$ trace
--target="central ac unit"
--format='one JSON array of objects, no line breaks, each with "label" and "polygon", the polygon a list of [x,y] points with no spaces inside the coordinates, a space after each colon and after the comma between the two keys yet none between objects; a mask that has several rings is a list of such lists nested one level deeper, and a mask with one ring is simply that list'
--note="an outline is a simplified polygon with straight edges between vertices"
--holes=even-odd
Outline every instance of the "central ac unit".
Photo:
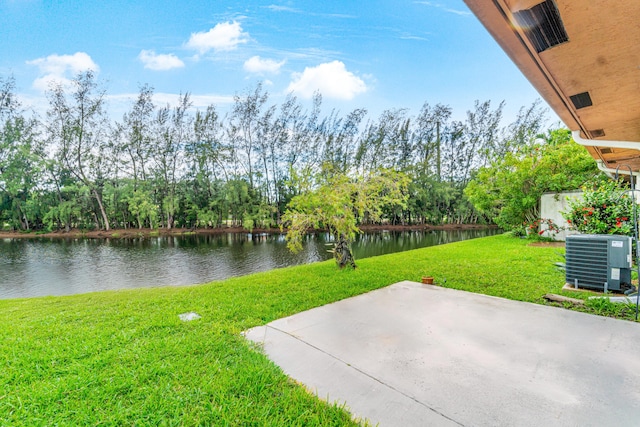
[{"label": "central ac unit", "polygon": [[594,235],[580,234],[568,236],[566,240],[566,280],[568,284],[575,285],[579,287],[602,291],[606,289],[621,292],[631,287],[632,249],[632,237],[616,235]]}]

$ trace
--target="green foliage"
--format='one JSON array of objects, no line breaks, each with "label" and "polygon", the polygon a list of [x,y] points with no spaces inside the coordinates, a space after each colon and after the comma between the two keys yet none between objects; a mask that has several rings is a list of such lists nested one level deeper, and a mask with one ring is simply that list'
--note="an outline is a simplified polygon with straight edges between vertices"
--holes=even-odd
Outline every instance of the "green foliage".
[{"label": "green foliage", "polygon": [[581,311],[603,316],[619,318],[632,319],[635,317],[635,313],[636,305],[629,300],[627,303],[616,303],[612,302],[607,298],[593,298],[585,300],[585,306]]},{"label": "green foliage", "polygon": [[407,209],[411,222],[431,224],[458,223],[473,223],[477,221],[473,208],[468,209],[468,203],[462,192],[462,187],[455,183],[441,180],[435,175],[425,175],[419,168],[409,171],[411,179],[408,189],[410,196],[407,202]]},{"label": "green foliage", "polygon": [[93,71],[86,71],[78,74],[71,82],[72,90],[69,94],[61,84],[53,85],[47,93],[50,105],[48,116],[50,120],[46,137],[49,143],[55,147],[56,159],[65,170],[84,186],[90,189],[89,193],[98,206],[97,213],[101,220],[101,226],[108,230],[110,229],[109,219],[102,198],[102,188],[105,170],[104,153],[108,146],[105,140],[107,125],[106,112],[104,108],[105,100],[105,91],[100,89]]},{"label": "green foliage", "polygon": [[[279,226],[291,199],[341,176],[353,177],[375,175],[380,168],[400,171],[410,178],[409,199],[405,205],[386,204],[379,215],[366,214],[357,218],[363,223],[417,224],[484,223],[498,215],[503,199],[522,207],[505,206],[497,223],[513,222],[537,200],[526,190],[491,197],[493,183],[463,192],[470,179],[495,180],[491,170],[477,173],[479,167],[489,165],[492,159],[519,159],[531,150],[533,138],[539,134],[544,115],[537,103],[521,110],[515,122],[502,129],[500,125],[504,104],[476,101],[462,121],[452,121],[452,107],[425,103],[416,116],[407,109],[388,109],[376,118],[367,118],[367,111],[359,107],[343,115],[334,109],[323,115],[321,95],[316,93],[308,110],[291,94],[279,105],[272,104],[262,84],[236,95],[229,115],[220,116],[214,104],[194,112],[189,92],[164,105],[153,104],[154,89],[142,84],[139,94],[121,120],[112,122],[106,110],[106,93],[92,72],[78,74],[68,86],[52,86],[48,92],[49,108],[46,117],[26,117],[17,100],[13,79],[0,79],[0,221],[13,229],[25,230],[123,227],[201,227],[242,226],[248,229]],[[567,136],[562,130],[549,135],[549,146],[557,145]],[[541,168],[535,179],[543,179],[548,170]],[[307,176],[322,177],[323,182],[299,178]],[[74,195],[74,189],[89,189]],[[562,157],[548,160],[563,163]]]},{"label": "green foliage", "polygon": [[366,218],[371,221],[379,221],[385,208],[396,205],[404,207],[408,196],[407,192],[408,178],[403,174],[390,170],[381,170],[377,173],[351,178],[344,175],[332,174],[330,178],[316,189],[302,194],[292,199],[282,219],[284,226],[288,228],[287,239],[289,249],[296,252],[302,249],[302,239],[309,229],[327,228],[337,241],[344,240],[351,242],[359,231],[358,224]]},{"label": "green foliage", "polygon": [[0,220],[9,224],[12,229],[27,231],[40,224],[42,218],[41,205],[37,187],[42,179],[44,166],[44,147],[37,132],[37,122],[24,117],[19,103],[13,94],[14,84],[12,78],[6,81],[0,80]]},{"label": "green foliage", "polygon": [[602,179],[589,182],[582,186],[583,194],[583,199],[570,200],[568,210],[562,213],[571,228],[582,233],[591,234],[610,234],[633,235],[632,217],[633,213],[633,199],[628,192],[628,184],[622,181],[616,181],[609,179]]},{"label": "green foliage", "polygon": [[201,210],[197,210],[197,225],[200,227],[207,227],[205,228],[217,226],[219,222],[219,218],[218,213],[210,209],[203,209]]},{"label": "green foliage", "polygon": [[509,232],[510,236],[517,237],[521,238],[529,236],[528,235],[528,227],[526,223],[523,224],[515,226],[513,226]]},{"label": "green foliage", "polygon": [[90,209],[91,197],[89,193],[89,189],[81,184],[77,185],[72,184],[64,187],[59,190],[60,200],[57,205],[51,205],[44,217],[43,222],[48,230],[60,229],[64,229],[68,230],[73,227],[84,229],[91,228],[91,223],[83,213]]},{"label": "green foliage", "polygon": [[127,203],[129,212],[136,218],[139,228],[143,228],[144,225],[148,223],[149,227],[153,229],[158,222],[158,207],[154,202],[150,193],[142,189],[137,189],[127,196],[125,200]]},{"label": "green foliage", "polygon": [[521,224],[532,222],[539,218],[539,199],[544,192],[559,192],[579,188],[585,181],[599,175],[596,164],[585,148],[570,140],[568,130],[557,130],[550,133],[547,144],[534,143],[530,146],[521,147],[519,151],[506,153],[504,157],[496,160],[488,167],[480,168],[475,177],[465,189],[465,193],[476,208],[502,228],[508,230]]}]

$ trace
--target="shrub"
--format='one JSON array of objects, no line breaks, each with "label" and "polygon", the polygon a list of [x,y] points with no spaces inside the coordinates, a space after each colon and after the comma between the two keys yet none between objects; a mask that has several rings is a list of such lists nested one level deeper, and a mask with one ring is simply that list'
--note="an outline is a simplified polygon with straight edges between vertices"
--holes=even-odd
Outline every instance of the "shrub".
[{"label": "shrub", "polygon": [[583,200],[569,200],[569,209],[562,213],[570,228],[586,234],[614,234],[629,235],[633,234],[634,229],[632,221],[633,199],[629,193],[627,184],[621,180],[614,180],[605,179],[586,183],[583,188]]}]

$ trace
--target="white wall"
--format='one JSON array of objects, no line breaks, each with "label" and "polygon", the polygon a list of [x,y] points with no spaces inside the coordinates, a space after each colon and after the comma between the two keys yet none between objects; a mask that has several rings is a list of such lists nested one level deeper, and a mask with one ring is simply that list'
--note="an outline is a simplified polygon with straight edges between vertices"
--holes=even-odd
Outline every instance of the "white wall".
[{"label": "white wall", "polygon": [[[576,189],[576,191],[557,193],[546,193],[541,196],[540,205],[540,219],[550,219],[561,228],[568,228],[568,224],[561,214],[562,211],[568,210],[568,204],[567,199],[582,199],[582,191]],[[563,230],[555,236],[555,240],[565,241],[567,235],[578,233],[572,230]],[[546,232],[542,236],[551,237],[554,237]],[[542,226],[546,230],[546,224]]]}]

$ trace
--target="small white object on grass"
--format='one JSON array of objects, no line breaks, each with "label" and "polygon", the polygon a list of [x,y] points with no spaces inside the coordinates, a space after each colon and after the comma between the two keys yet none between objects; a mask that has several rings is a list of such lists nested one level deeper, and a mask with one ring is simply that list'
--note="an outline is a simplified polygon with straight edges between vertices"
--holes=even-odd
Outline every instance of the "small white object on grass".
[{"label": "small white object on grass", "polygon": [[187,312],[189,313],[185,313],[179,314],[180,321],[181,320],[185,322],[199,319],[202,317],[200,315],[194,312]]}]

